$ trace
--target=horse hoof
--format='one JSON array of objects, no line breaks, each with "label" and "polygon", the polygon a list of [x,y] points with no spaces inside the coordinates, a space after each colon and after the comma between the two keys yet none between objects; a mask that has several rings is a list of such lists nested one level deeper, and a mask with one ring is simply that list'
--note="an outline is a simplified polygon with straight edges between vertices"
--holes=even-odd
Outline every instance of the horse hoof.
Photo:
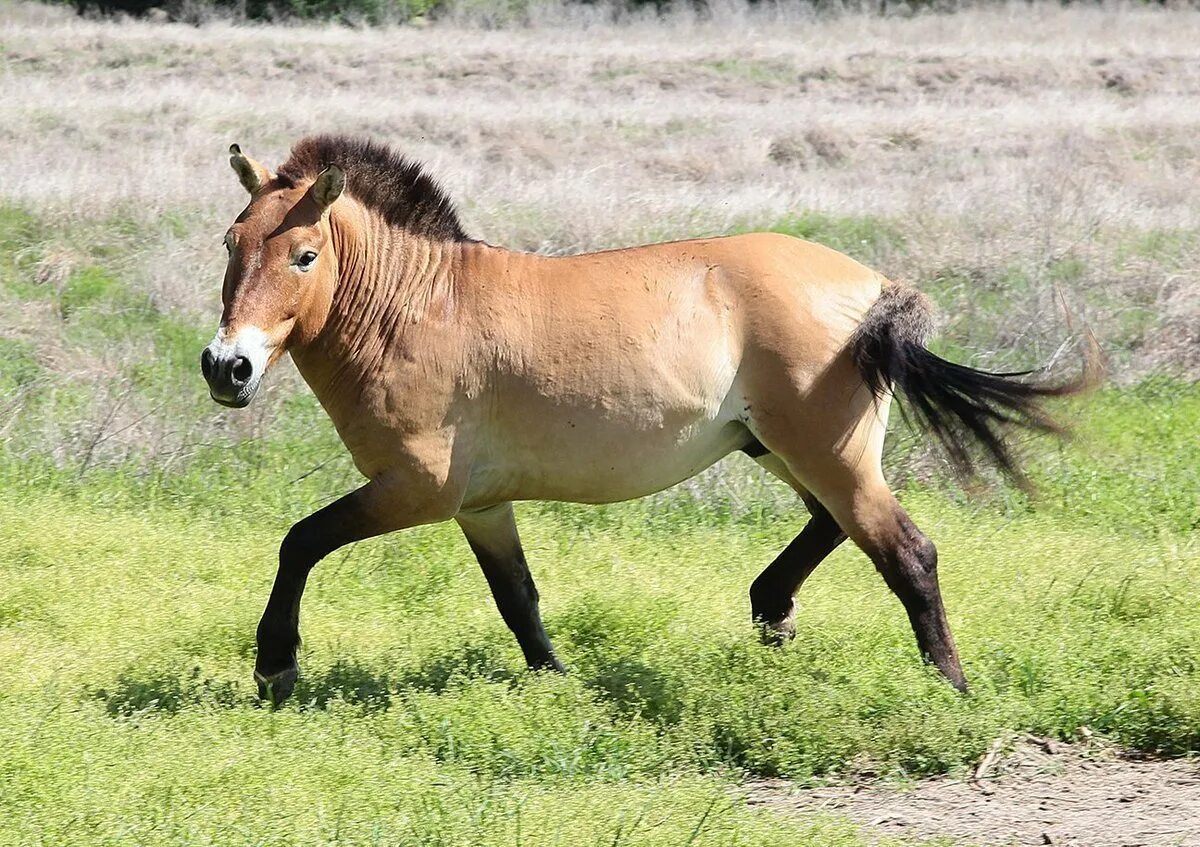
[{"label": "horse hoof", "polygon": [[567,669],[555,655],[551,654],[546,657],[531,661],[527,661],[527,666],[530,671],[537,672],[551,672],[561,674],[567,674]]},{"label": "horse hoof", "polygon": [[764,625],[761,630],[761,640],[764,645],[772,647],[781,647],[794,639],[796,634],[794,624],[789,621],[776,624]]},{"label": "horse hoof", "polygon": [[769,612],[754,602],[755,607],[751,615],[758,630],[758,638],[769,647],[780,647],[796,637],[796,601],[787,602],[787,607],[780,612],[778,607]]},{"label": "horse hoof", "polygon": [[786,617],[773,621],[758,621],[761,641],[765,646],[780,647],[793,640],[796,635],[796,629],[794,617],[790,612]]},{"label": "horse hoof", "polygon": [[259,699],[275,707],[281,705],[291,694],[298,676],[298,666],[294,664],[291,667],[270,675],[264,675],[256,670],[254,676],[257,686]]}]

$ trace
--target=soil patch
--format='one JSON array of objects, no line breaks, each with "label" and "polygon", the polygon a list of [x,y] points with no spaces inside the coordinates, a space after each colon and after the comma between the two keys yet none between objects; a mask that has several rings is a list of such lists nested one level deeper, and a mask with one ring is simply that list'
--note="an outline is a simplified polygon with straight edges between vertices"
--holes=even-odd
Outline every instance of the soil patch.
[{"label": "soil patch", "polygon": [[1095,847],[1200,847],[1200,762],[1193,760],[1157,760],[1133,757],[1105,744],[1069,745],[1028,736],[994,747],[967,779],[939,778],[899,787],[876,782],[803,790],[781,779],[747,783],[748,802],[788,812],[825,812],[850,818],[878,837],[901,836],[918,839],[948,837],[984,847],[1019,845],[1073,845]]}]

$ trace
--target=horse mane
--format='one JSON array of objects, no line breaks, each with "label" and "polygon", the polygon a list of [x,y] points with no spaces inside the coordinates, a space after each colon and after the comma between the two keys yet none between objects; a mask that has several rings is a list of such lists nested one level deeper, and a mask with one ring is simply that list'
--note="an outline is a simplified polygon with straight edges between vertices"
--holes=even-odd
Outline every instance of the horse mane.
[{"label": "horse mane", "polygon": [[368,207],[380,213],[387,223],[417,235],[441,241],[469,241],[462,227],[454,204],[437,181],[426,173],[422,165],[395,152],[388,145],[367,139],[340,135],[321,134],[305,137],[295,144],[287,161],[278,169],[277,178],[290,188],[312,179],[328,166],[335,165],[345,173],[347,192]]}]

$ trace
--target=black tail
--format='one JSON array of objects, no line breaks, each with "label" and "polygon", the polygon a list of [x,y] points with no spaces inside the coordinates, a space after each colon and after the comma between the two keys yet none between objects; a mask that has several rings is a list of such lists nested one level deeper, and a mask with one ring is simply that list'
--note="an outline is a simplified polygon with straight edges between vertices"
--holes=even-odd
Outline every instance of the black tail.
[{"label": "black tail", "polygon": [[1043,398],[1068,396],[1090,390],[1098,381],[1101,370],[1093,344],[1080,377],[1061,383],[1042,383],[1025,379],[1035,372],[995,373],[973,369],[947,361],[930,352],[924,345],[932,327],[931,306],[926,296],[906,285],[892,284],[885,288],[851,339],[852,356],[863,380],[878,399],[890,390],[907,400],[907,412],[944,447],[956,471],[968,478],[976,474],[972,445],[980,445],[1005,475],[1018,482],[1025,481],[1007,441],[1008,432],[1015,427],[1046,433],[1064,434],[1065,430],[1040,407]]}]

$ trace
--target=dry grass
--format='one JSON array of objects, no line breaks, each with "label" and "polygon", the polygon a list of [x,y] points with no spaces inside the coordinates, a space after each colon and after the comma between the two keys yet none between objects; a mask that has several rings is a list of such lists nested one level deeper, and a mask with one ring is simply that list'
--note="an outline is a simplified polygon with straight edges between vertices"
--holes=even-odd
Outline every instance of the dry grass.
[{"label": "dry grass", "polygon": [[[1193,59],[1200,12],[1022,7],[907,20],[850,16],[822,22],[744,20],[737,26],[680,20],[668,25],[523,30],[278,28],[85,22],[59,15],[11,15],[0,23],[7,70],[3,78],[5,199],[93,214],[132,203],[148,211],[200,208],[219,226],[241,200],[222,159],[231,138],[273,161],[301,134],[322,129],[367,133],[393,141],[428,162],[460,196],[474,230],[491,239],[529,248],[565,250],[608,245],[639,236],[722,229],[745,219],[765,221],[794,209],[944,220],[975,242],[974,229],[1054,226],[1072,212],[1109,226],[1196,227],[1195,185],[1200,174],[1200,64]],[[1075,209],[1055,208],[1063,191],[1078,191]],[[198,257],[209,274],[220,256]]]},{"label": "dry grass", "polygon": [[[244,200],[223,153],[232,140],[269,163],[278,162],[299,135],[326,130],[366,133],[392,142],[427,162],[459,200],[470,232],[495,243],[555,253],[775,224],[787,215],[814,210],[834,218],[866,218],[898,236],[876,244],[842,245],[890,275],[909,278],[934,291],[947,314],[948,337],[978,364],[1051,359],[1066,331],[1058,295],[1098,331],[1123,379],[1161,368],[1200,374],[1200,294],[1197,290],[1200,162],[1200,64],[1195,59],[1196,10],[1012,6],[906,19],[848,15],[819,21],[770,9],[755,14],[731,2],[710,21],[679,14],[667,21],[633,20],[618,26],[545,14],[528,27],[498,31],[444,23],[424,28],[257,27],[218,22],[200,26],[84,21],[52,8],[20,5],[0,9],[1,202],[76,222],[130,220],[134,242],[120,245],[118,271],[162,305],[204,322],[214,321],[223,257],[218,237]],[[134,352],[110,351],[100,358],[54,349],[53,315],[22,304],[4,333],[36,341],[54,361],[83,362],[99,375],[116,373]],[[42,276],[61,279],[88,250],[67,240],[44,252]]]}]

